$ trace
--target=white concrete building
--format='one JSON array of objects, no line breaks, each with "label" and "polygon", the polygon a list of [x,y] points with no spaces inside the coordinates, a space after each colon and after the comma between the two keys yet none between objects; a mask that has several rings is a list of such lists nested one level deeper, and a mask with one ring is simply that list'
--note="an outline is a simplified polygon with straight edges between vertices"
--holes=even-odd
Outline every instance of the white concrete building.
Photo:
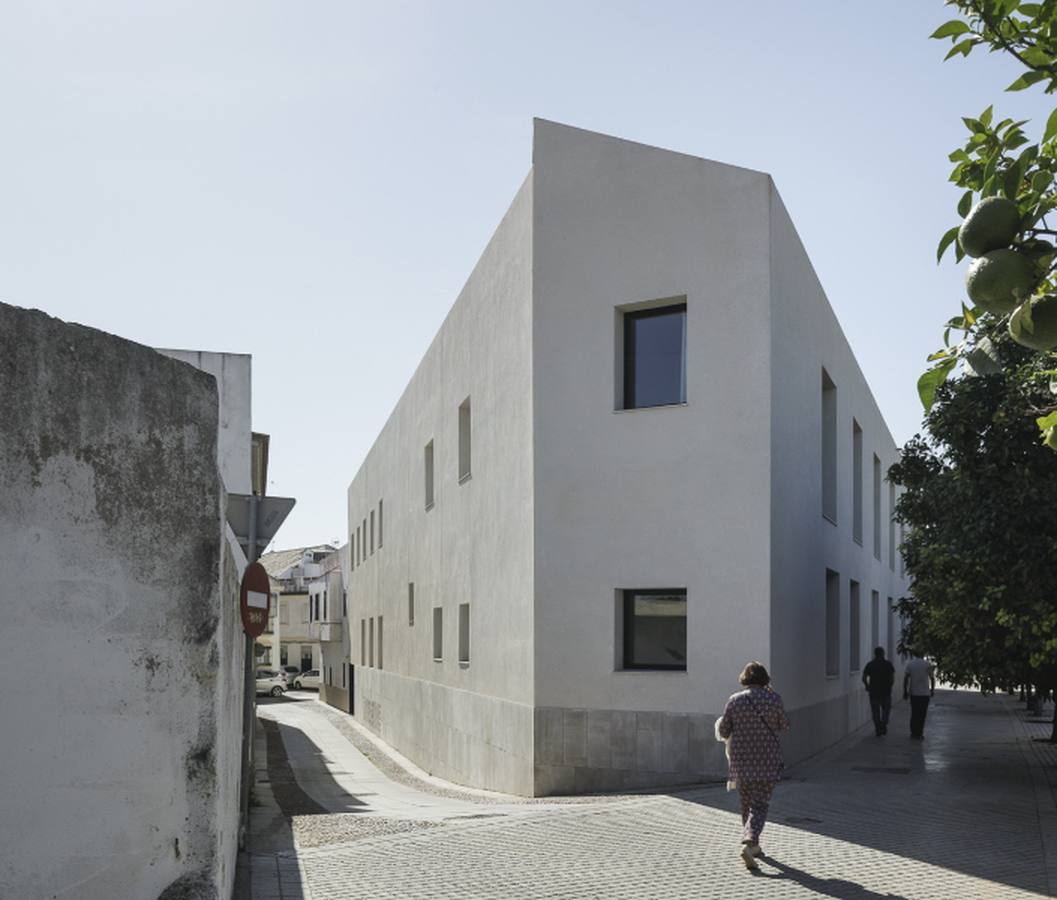
[{"label": "white concrete building", "polygon": [[817,751],[869,717],[859,673],[874,644],[892,645],[889,601],[904,594],[885,472],[898,452],[769,175],[536,120],[532,169],[348,490],[350,556],[348,594],[356,718],[421,766],[443,777],[477,786],[534,795],[693,781],[722,774],[726,766],[711,727],[748,659],[767,664],[795,723],[786,745],[789,760]]}]

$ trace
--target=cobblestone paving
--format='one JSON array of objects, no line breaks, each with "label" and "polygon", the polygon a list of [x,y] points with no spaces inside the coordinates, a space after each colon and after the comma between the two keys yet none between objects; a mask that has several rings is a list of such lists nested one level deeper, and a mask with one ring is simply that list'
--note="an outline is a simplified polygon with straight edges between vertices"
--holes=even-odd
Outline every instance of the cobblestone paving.
[{"label": "cobblestone paving", "polygon": [[382,816],[344,813],[323,815],[295,815],[291,822],[294,837],[299,848],[306,848],[337,843],[345,843],[388,835],[444,826],[442,822],[390,818]]},{"label": "cobblestone paving", "polygon": [[835,897],[856,900],[955,898],[1020,898],[1049,896],[1047,833],[1053,819],[1053,795],[1033,789],[1033,769],[1044,788],[1051,788],[1040,765],[1054,766],[1054,748],[1031,740],[1048,732],[1046,725],[1023,723],[1023,713],[1005,698],[941,692],[930,709],[925,742],[913,742],[906,736],[906,704],[897,705],[888,738],[859,734],[803,766],[777,789],[763,843],[768,854],[758,874],[747,873],[737,856],[740,822],[735,810],[736,796],[716,787],[658,795],[607,798],[500,818],[448,818],[443,827],[301,847],[298,855],[313,900],[368,898],[774,898]]}]

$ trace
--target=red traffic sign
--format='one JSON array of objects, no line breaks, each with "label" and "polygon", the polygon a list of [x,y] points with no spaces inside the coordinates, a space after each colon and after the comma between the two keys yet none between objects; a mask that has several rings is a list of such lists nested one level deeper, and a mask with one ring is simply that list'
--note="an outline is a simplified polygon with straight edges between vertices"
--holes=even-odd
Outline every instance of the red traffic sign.
[{"label": "red traffic sign", "polygon": [[247,566],[242,578],[240,596],[240,612],[245,634],[255,638],[262,634],[267,626],[270,602],[270,581],[267,572],[258,561]]}]

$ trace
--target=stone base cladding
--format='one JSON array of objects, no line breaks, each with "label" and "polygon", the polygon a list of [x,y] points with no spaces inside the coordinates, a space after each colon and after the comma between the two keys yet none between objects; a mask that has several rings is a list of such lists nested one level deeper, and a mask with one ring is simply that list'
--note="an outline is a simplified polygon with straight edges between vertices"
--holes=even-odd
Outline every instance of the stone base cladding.
[{"label": "stone base cladding", "polygon": [[531,706],[461,690],[376,669],[357,667],[355,681],[355,718],[406,757],[431,774],[464,785],[526,796],[532,796],[532,742],[533,720]]},{"label": "stone base cladding", "polygon": [[[788,711],[791,726],[789,731],[781,735],[785,761],[787,766],[797,763],[829,747],[872,719],[868,697],[864,689],[830,699]],[[893,690],[893,703],[897,702],[899,694]]]},{"label": "stone base cladding", "polygon": [[714,715],[614,710],[592,710],[540,707],[535,709],[534,753],[535,757],[533,793],[537,796],[619,790],[725,780],[727,769],[723,745],[714,739]]}]

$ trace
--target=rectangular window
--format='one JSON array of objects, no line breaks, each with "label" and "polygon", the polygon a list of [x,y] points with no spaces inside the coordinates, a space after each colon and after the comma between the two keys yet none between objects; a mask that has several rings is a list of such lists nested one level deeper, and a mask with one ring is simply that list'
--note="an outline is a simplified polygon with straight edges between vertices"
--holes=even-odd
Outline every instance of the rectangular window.
[{"label": "rectangular window", "polygon": [[439,661],[443,659],[443,610],[440,606],[433,609],[433,656],[434,660]]},{"label": "rectangular window", "polygon": [[343,618],[347,617],[347,591],[343,590],[342,599],[342,616]]},{"label": "rectangular window", "polygon": [[378,548],[381,549],[383,544],[383,501],[379,499],[378,508]]},{"label": "rectangular window", "polygon": [[362,548],[363,554],[362,558],[364,562],[368,558],[367,549],[368,530],[367,525],[367,518],[365,517],[362,522]]},{"label": "rectangular window", "polygon": [[346,688],[347,684],[346,677],[347,679],[347,663],[343,662],[342,665],[342,689]]},{"label": "rectangular window", "polygon": [[852,468],[853,480],[853,539],[861,545],[863,541],[863,436],[861,428],[853,418],[853,464]]},{"label": "rectangular window", "polygon": [[636,589],[623,591],[623,628],[624,646],[623,669],[686,670],[687,630],[687,593],[685,588],[671,589]]},{"label": "rectangular window", "polygon": [[322,613],[324,621],[329,621],[329,612],[328,595],[328,591],[324,589],[323,596],[323,613]]},{"label": "rectangular window", "polygon": [[433,508],[434,504],[434,447],[432,439],[425,447],[424,452],[425,497],[425,508],[427,511]]},{"label": "rectangular window", "polygon": [[882,498],[882,492],[881,485],[882,481],[881,462],[877,456],[873,454],[873,551],[876,560],[881,561],[882,555],[882,538],[881,534],[882,512],[881,506]]},{"label": "rectangular window", "polygon": [[623,313],[623,409],[633,409],[687,403],[686,379],[687,307],[686,302],[673,305]]},{"label": "rectangular window", "polygon": [[851,579],[849,597],[850,619],[850,672],[856,672],[860,671],[861,663],[860,591],[860,583]]},{"label": "rectangular window", "polygon": [[383,666],[383,616],[379,615],[377,621],[378,627],[378,631],[377,635],[378,639],[378,668],[382,670]]},{"label": "rectangular window", "polygon": [[822,369],[821,414],[822,515],[833,523],[837,523],[837,393],[836,386],[829,377],[825,369]]},{"label": "rectangular window", "polygon": [[284,666],[288,664],[288,649],[286,644],[282,644],[280,648],[280,665]]},{"label": "rectangular window", "polygon": [[470,607],[469,603],[459,604],[458,613],[458,661],[464,664],[468,664],[470,660],[470,630],[469,626],[470,616]]},{"label": "rectangular window", "polygon": [[375,663],[374,642],[374,636],[375,632],[374,627],[374,619],[372,616],[368,621],[368,665],[374,667]]},{"label": "rectangular window", "polygon": [[366,620],[361,618],[361,635],[360,658],[360,665],[366,665]]},{"label": "rectangular window", "polygon": [[879,629],[880,625],[879,618],[880,611],[879,606],[880,599],[878,591],[871,591],[871,634],[870,653],[871,657],[874,649],[880,645],[880,634]]},{"label": "rectangular window", "polygon": [[838,572],[826,569],[826,592],[825,596],[826,606],[826,670],[827,677],[837,677],[840,672],[840,580]]},{"label": "rectangular window", "polygon": [[458,414],[459,418],[458,453],[458,478],[460,484],[471,477],[471,409],[470,400],[468,396],[459,407]]},{"label": "rectangular window", "polygon": [[896,623],[897,619],[896,612],[892,597],[888,597],[887,620],[887,656],[890,661],[894,661],[896,648]]},{"label": "rectangular window", "polygon": [[281,604],[279,609],[280,619],[280,624],[285,625],[289,624],[289,608],[287,604]]},{"label": "rectangular window", "polygon": [[373,555],[375,551],[375,513],[372,509],[369,515],[370,526],[369,527],[369,549],[370,555]]},{"label": "rectangular window", "polygon": [[299,604],[301,612],[301,623],[305,624],[309,623],[309,604],[306,597],[303,601],[299,601]]},{"label": "rectangular window", "polygon": [[896,503],[895,483],[889,480],[889,487],[888,494],[889,504],[888,508],[889,516],[889,533],[888,537],[889,549],[889,567],[891,571],[895,572],[896,540],[895,540],[896,528],[895,509]]},{"label": "rectangular window", "polygon": [[414,626],[415,618],[415,588],[414,583],[408,583],[408,626]]},{"label": "rectangular window", "polygon": [[355,562],[357,566],[361,563],[361,540],[360,527],[357,526],[356,534],[355,553]]}]

